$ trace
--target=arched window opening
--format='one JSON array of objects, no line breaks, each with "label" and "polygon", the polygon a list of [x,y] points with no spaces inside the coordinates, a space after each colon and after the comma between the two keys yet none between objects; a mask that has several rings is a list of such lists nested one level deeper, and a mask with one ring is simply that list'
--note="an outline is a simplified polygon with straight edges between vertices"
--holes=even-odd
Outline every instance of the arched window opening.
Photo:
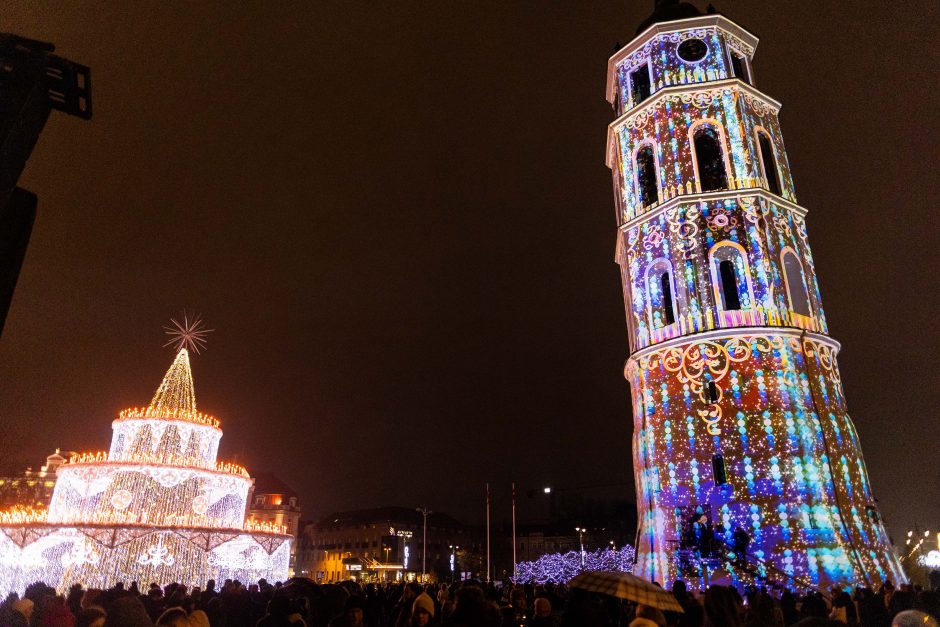
[{"label": "arched window opening", "polygon": [[655,161],[652,146],[646,145],[639,150],[636,157],[637,176],[641,205],[645,207],[651,206],[659,201],[658,182],[656,172]]},{"label": "arched window opening", "polygon": [[664,259],[660,259],[651,266],[647,273],[647,288],[650,323],[652,329],[658,329],[676,323],[676,313],[671,265]]},{"label": "arched window opening", "polygon": [[732,260],[722,260],[719,265],[719,271],[724,310],[741,310],[741,305],[738,290],[738,281]]},{"label": "arched window opening", "polygon": [[670,274],[667,272],[660,275],[660,282],[663,295],[664,315],[667,324],[673,324],[675,320]]},{"label": "arched window opening", "polygon": [[651,95],[651,85],[649,69],[649,65],[647,62],[629,74],[632,99],[633,106],[635,106],[643,101]]},{"label": "arched window opening", "polygon": [[701,126],[695,131],[693,140],[700,187],[703,192],[726,189],[728,184],[721,139],[716,129],[710,126]]},{"label": "arched window opening", "polygon": [[790,309],[792,312],[805,316],[811,316],[810,306],[803,273],[802,265],[796,254],[791,250],[785,250],[783,257],[783,262]]},{"label": "arched window opening", "polygon": [[753,308],[750,284],[750,278],[746,259],[743,249],[733,242],[725,242],[716,245],[711,252],[712,273],[715,289],[715,297],[723,310],[744,310]]},{"label": "arched window opening", "polygon": [[729,54],[731,63],[733,75],[746,83],[750,84],[750,81],[746,67],[746,62],[744,58],[731,50]]},{"label": "arched window opening", "polygon": [[768,187],[771,192],[777,195],[781,195],[781,188],[773,146],[768,135],[763,132],[758,132],[758,138],[764,175],[767,181]]},{"label": "arched window opening", "polygon": [[727,483],[727,473],[725,463],[722,455],[714,455],[712,459],[713,473],[715,484],[720,486]]}]

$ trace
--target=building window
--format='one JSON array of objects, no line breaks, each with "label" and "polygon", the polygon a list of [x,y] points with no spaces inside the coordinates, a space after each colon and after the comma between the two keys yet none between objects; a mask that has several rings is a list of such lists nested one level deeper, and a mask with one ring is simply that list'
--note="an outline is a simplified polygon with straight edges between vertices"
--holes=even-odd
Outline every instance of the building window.
[{"label": "building window", "polygon": [[715,484],[720,486],[721,485],[728,484],[725,463],[722,455],[713,455],[712,461],[714,480]]},{"label": "building window", "polygon": [[713,404],[719,402],[719,396],[718,389],[716,384],[713,380],[709,380],[706,387],[708,396],[709,402]]},{"label": "building window", "polygon": [[777,195],[781,195],[781,188],[773,146],[769,136],[764,131],[757,132],[761,159],[764,176],[767,182],[768,188],[771,192]]},{"label": "building window", "polygon": [[694,131],[693,140],[695,158],[700,187],[702,192],[727,189],[728,185],[721,137],[717,129],[709,125],[701,125]]},{"label": "building window", "polygon": [[636,168],[640,199],[642,207],[647,207],[659,202],[658,182],[652,145],[645,145],[637,152],[636,159]]},{"label": "building window", "polygon": [[738,282],[733,262],[729,260],[722,260],[719,265],[719,271],[723,301],[723,308],[727,310],[740,310],[741,308],[737,285]]},{"label": "building window", "polygon": [[675,305],[671,265],[666,259],[660,259],[651,265],[647,273],[647,293],[651,328],[658,329],[675,323]]},{"label": "building window", "polygon": [[792,249],[786,248],[783,253],[783,262],[785,278],[790,310],[795,313],[805,316],[811,316],[811,311],[801,262]]},{"label": "building window", "polygon": [[729,54],[733,75],[746,83],[750,84],[750,78],[747,69],[747,62],[742,56],[731,50]]},{"label": "building window", "polygon": [[733,242],[727,241],[715,245],[710,252],[712,272],[712,278],[714,282],[716,302],[720,304],[722,310],[732,310],[751,309],[753,306],[750,289],[750,278],[746,259],[743,248]]},{"label": "building window", "polygon": [[630,88],[632,96],[632,102],[634,106],[640,103],[646,99],[651,95],[651,84],[649,68],[649,64],[646,63],[629,73]]}]

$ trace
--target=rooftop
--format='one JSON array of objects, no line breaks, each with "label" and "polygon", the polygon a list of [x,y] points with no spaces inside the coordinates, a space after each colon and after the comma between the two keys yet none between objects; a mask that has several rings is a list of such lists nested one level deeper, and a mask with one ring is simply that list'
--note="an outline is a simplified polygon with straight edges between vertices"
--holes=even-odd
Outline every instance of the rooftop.
[{"label": "rooftop", "polygon": [[[400,525],[418,526],[423,525],[423,515],[414,508],[392,506],[384,506],[382,507],[333,513],[317,522],[318,527],[342,526],[376,524],[381,524],[393,527]],[[461,523],[447,514],[435,512],[428,515],[428,527],[463,527]]]}]

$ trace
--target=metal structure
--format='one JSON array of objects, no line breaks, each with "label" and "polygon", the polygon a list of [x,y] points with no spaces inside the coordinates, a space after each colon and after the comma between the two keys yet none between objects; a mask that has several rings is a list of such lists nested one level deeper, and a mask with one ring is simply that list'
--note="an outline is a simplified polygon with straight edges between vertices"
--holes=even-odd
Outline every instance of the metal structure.
[{"label": "metal structure", "polygon": [[16,185],[52,109],[84,119],[90,119],[92,111],[90,69],[54,54],[54,45],[5,33],[0,33],[0,335],[3,329],[36,216],[37,195]]}]

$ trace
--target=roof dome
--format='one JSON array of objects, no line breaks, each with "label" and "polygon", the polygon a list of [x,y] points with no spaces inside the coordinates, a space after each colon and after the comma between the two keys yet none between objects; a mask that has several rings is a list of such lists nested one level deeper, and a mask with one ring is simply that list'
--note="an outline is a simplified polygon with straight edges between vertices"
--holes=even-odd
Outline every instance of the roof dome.
[{"label": "roof dome", "polygon": [[677,0],[655,0],[655,5],[654,12],[645,20],[641,22],[636,32],[638,34],[645,30],[650,26],[656,23],[674,21],[704,15],[699,9],[690,3]]}]

